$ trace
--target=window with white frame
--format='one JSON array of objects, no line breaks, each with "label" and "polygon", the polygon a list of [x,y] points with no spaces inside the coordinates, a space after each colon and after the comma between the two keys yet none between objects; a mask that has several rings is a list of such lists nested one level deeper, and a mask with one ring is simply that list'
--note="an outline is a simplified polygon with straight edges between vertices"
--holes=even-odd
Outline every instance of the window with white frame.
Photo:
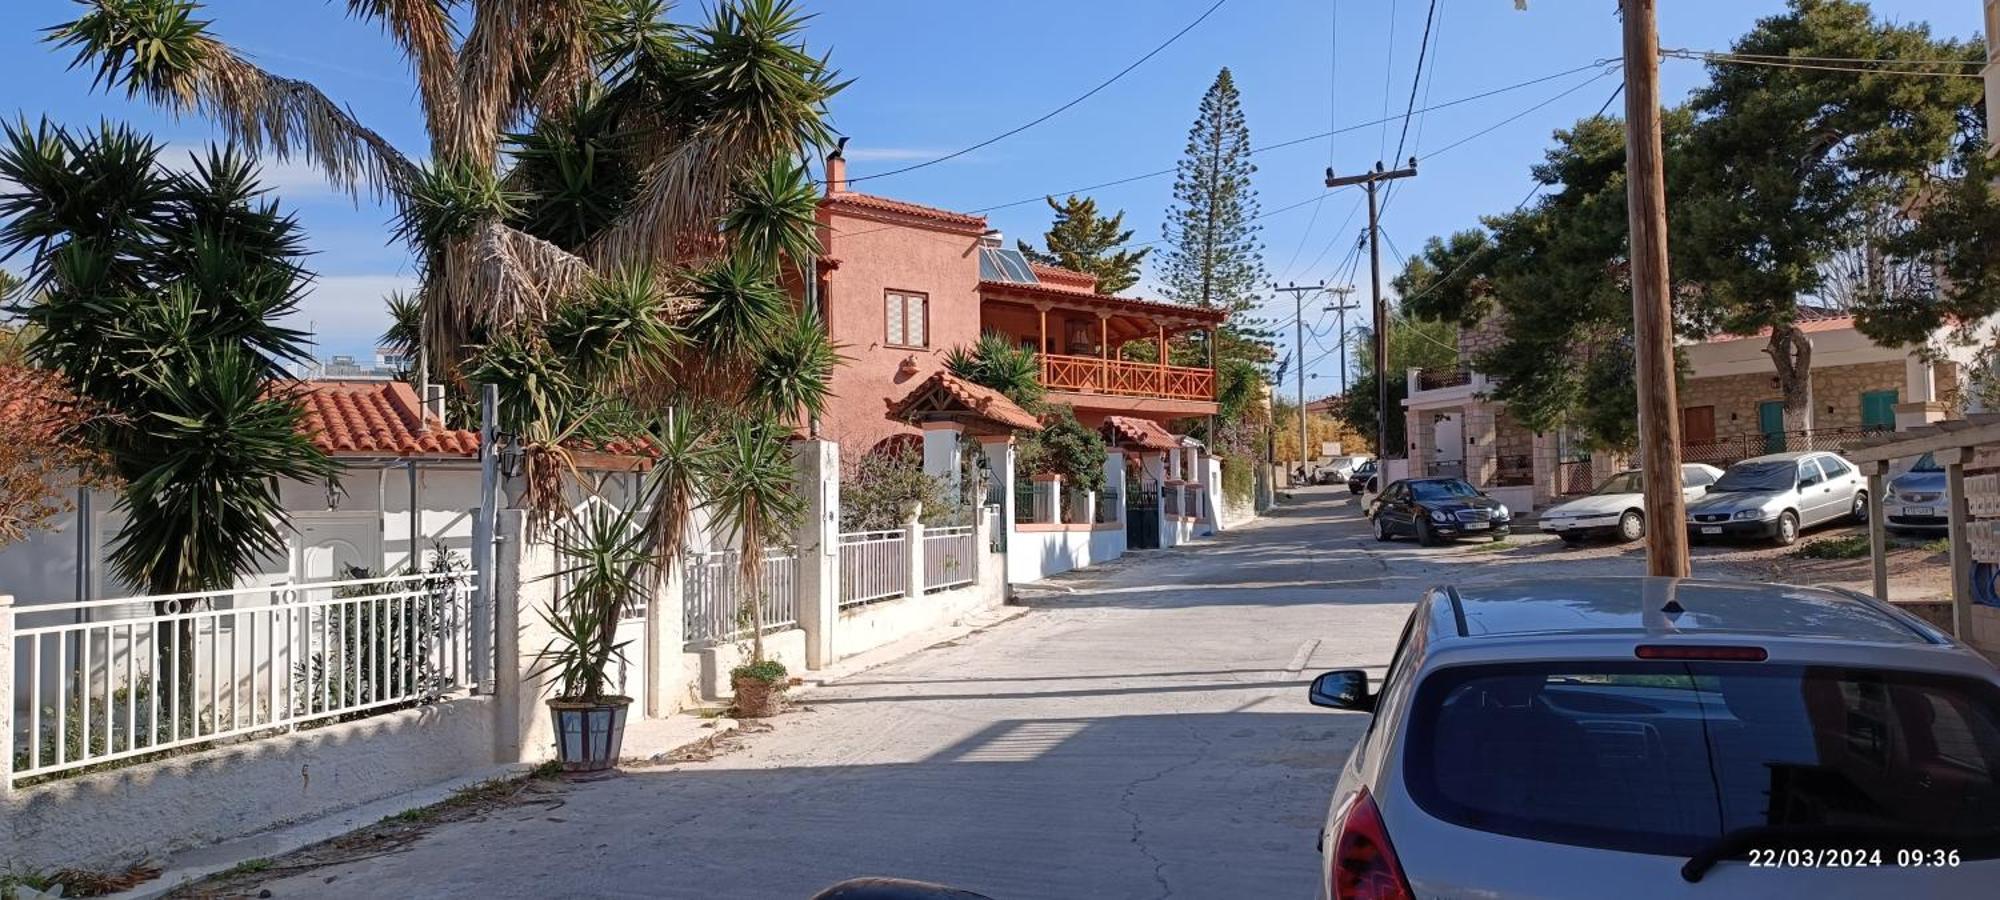
[{"label": "window with white frame", "polygon": [[885,341],[889,346],[928,348],[927,296],[922,294],[892,290],[885,293],[885,314],[886,324]]}]

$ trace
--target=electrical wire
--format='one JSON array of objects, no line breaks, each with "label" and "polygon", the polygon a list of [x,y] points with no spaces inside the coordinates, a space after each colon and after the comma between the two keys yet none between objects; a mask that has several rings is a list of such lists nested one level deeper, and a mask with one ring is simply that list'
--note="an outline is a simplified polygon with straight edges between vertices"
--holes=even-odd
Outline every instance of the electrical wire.
[{"label": "electrical wire", "polygon": [[1205,11],[1166,40],[1109,78],[1076,97],[1048,112],[1024,124],[964,148],[936,158],[889,171],[850,179],[850,183],[888,177],[929,167],[973,152],[1039,125],[1088,99],[1116,82],[1173,44],[1208,18],[1229,0],[1216,0]]},{"label": "electrical wire", "polygon": [[1420,43],[1419,52],[1396,152],[1392,158],[1400,159],[1404,148],[1424,71],[1426,57],[1437,9],[1437,0],[1430,0]]},{"label": "electrical wire", "polygon": [[[1328,121],[1329,131],[1337,127],[1335,118],[1338,112],[1338,3],[1329,3],[1330,32],[1329,41]],[[1288,277],[1312,234],[1322,210],[1324,197],[1314,205],[1313,212],[1294,250],[1282,270],[1281,279]],[[1330,134],[1327,141],[1327,165],[1331,167],[1336,151],[1336,142]]]},{"label": "electrical wire", "polygon": [[[1716,63],[1875,75],[1983,79],[1981,73],[1939,71],[1899,68],[1875,68],[1863,66],[1844,66],[1784,61],[1780,58],[1708,51],[1663,48],[1660,52],[1662,57]],[[1924,61],[1851,59],[1846,61],[1860,63],[1883,63],[1905,65],[1958,64],[1958,61],[1941,61],[1934,63]]]}]

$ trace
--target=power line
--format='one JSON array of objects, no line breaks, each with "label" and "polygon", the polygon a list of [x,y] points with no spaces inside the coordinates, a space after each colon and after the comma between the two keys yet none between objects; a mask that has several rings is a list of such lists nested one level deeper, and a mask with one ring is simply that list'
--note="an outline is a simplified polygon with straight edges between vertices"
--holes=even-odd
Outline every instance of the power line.
[{"label": "power line", "polygon": [[[1683,49],[1664,49],[1660,51],[1662,57],[1717,63],[1849,73],[1867,75],[1894,75],[1926,77],[1984,79],[1981,73],[1935,71],[1916,69],[1873,68],[1862,66],[1846,66],[1780,61],[1776,58],[1758,58],[1745,55]],[[1861,63],[1878,62],[1910,65],[1912,61],[1855,59],[1847,61]]]},{"label": "power line", "polygon": [[[1330,32],[1329,41],[1329,86],[1328,123],[1330,132],[1337,127],[1335,120],[1338,110],[1338,3],[1329,3]],[[1324,194],[1320,202],[1315,203],[1312,214],[1292,254],[1285,265],[1281,277],[1288,277],[1311,236],[1323,207]],[[1336,142],[1330,133],[1327,142],[1327,164],[1332,165],[1336,150]]]},{"label": "power line", "polygon": [[1584,81],[1504,119],[1434,151],[1422,157],[1428,160],[1493,132],[1552,104],[1617,72],[1617,68],[1610,68],[1588,80]]},{"label": "power line", "polygon": [[852,183],[901,174],[938,164],[978,150],[1041,124],[1086,100],[1113,84],[1170,46],[1203,22],[1229,0],[1217,0],[1201,14],[1166,40],[1104,81],[1082,94],[1046,113],[1022,125],[943,156],[890,171],[848,179]]},{"label": "power line", "polygon": [[1430,0],[1420,43],[1420,47],[1396,152],[1391,158],[1400,159],[1402,155],[1424,70],[1425,61],[1437,7],[1437,0]]},{"label": "power line", "polygon": [[1383,46],[1385,55],[1384,81],[1382,105],[1382,127],[1378,142],[1378,159],[1386,148],[1386,137],[1387,125],[1393,79],[1393,69],[1397,13],[1399,6],[1398,0],[1390,0],[1389,34]]}]

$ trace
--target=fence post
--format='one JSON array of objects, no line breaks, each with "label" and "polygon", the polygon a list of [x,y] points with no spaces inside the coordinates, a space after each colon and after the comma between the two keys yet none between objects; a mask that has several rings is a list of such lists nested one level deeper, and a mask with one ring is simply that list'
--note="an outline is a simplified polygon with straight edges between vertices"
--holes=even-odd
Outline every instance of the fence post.
[{"label": "fence post", "polygon": [[[15,752],[15,731],[13,718],[16,705],[16,696],[14,680],[15,666],[13,660],[15,619],[13,595],[0,594],[0,797],[12,792],[13,763]],[[38,673],[30,672],[29,678],[38,677]],[[38,738],[34,735],[29,735],[31,741]]]},{"label": "fence post", "polygon": [[530,514],[524,509],[503,509],[496,514],[495,632],[494,657],[496,709],[495,760],[502,763],[540,761],[553,753],[553,731],[543,703],[550,680],[546,673],[534,676],[540,652],[554,635],[541,615],[554,597],[555,552],[552,544],[529,531]]},{"label": "fence post", "polygon": [[[490,693],[494,690],[493,639],[495,625],[496,599],[496,517],[499,505],[498,385],[481,385],[480,472],[479,504],[474,519],[471,558],[476,585],[470,615],[472,632],[468,644],[471,657],[471,679],[475,693]],[[413,508],[412,516],[421,514]]]},{"label": "fence post", "polygon": [[798,556],[796,581],[798,626],[806,635],[806,668],[820,669],[834,662],[833,639],[838,616],[840,563],[839,478],[840,466],[838,445],[830,441],[808,440],[795,443],[795,458],[802,496],[806,498],[807,511],[795,540]]},{"label": "fence post", "polygon": [[656,587],[648,601],[645,656],[648,669],[645,716],[653,718],[663,718],[675,712],[685,691],[686,678],[681,665],[685,640],[685,603],[684,594],[686,559],[678,553],[670,556],[659,573]]},{"label": "fence post", "polygon": [[924,527],[920,518],[921,510],[916,508],[905,526],[907,573],[905,597],[919,597],[925,592],[925,566]]}]

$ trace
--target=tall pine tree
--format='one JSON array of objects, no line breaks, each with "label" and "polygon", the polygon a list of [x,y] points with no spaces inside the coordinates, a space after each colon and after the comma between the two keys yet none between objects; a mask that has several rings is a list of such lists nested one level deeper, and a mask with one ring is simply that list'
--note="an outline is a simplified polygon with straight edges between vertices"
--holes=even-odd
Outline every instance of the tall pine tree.
[{"label": "tall pine tree", "polygon": [[1045,236],[1046,252],[1024,241],[1017,243],[1021,252],[1034,262],[1062,267],[1096,276],[1098,293],[1111,295],[1130,287],[1139,280],[1139,269],[1150,248],[1142,248],[1135,251],[1118,249],[1132,238],[1133,231],[1122,227],[1123,210],[1106,218],[1099,214],[1094,200],[1071,195],[1060,204],[1052,197],[1044,198],[1056,216]]},{"label": "tall pine tree", "polygon": [[1233,76],[1225,66],[1203,98],[1182,161],[1178,164],[1174,198],[1162,229],[1166,246],[1160,276],[1163,293],[1173,301],[1230,311],[1229,327],[1248,338],[1262,333],[1246,315],[1257,303],[1256,289],[1265,277],[1257,226],[1258,202],[1250,179],[1256,168],[1249,161],[1250,139]]}]

